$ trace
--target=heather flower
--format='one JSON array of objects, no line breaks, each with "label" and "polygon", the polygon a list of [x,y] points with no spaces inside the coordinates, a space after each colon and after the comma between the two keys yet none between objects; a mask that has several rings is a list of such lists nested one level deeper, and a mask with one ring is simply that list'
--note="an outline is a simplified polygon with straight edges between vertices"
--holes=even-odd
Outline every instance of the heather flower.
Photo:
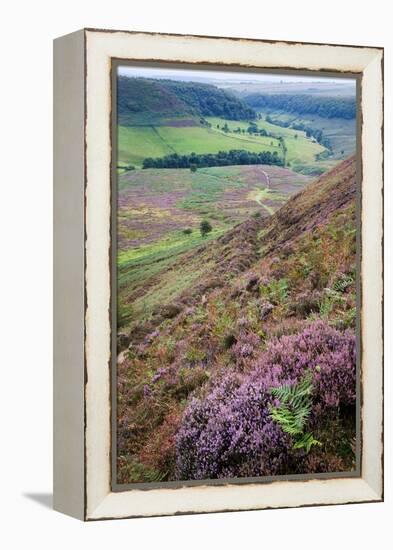
[{"label": "heather flower", "polygon": [[246,317],[240,317],[237,321],[237,326],[240,328],[245,328],[249,326],[250,322],[248,318]]},{"label": "heather flower", "polygon": [[151,396],[152,392],[152,391],[149,385],[147,384],[146,383],[143,387],[143,394],[144,398],[149,398]]},{"label": "heather flower", "polygon": [[[230,372],[214,384],[210,392],[203,398],[193,398],[186,410],[176,437],[176,479],[197,479],[272,475],[307,472],[306,453],[293,449],[293,441],[270,416],[270,407],[279,407],[279,401],[272,396],[271,389],[286,384],[296,384],[308,370],[312,372],[313,397],[310,422],[315,426],[326,421],[326,414],[330,409],[337,412],[342,405],[354,405],[356,395],[355,370],[355,338],[351,331],[341,332],[318,320],[297,334],[273,339],[264,352],[254,359],[255,367],[250,373],[242,376]],[[249,359],[249,350],[258,348],[255,334],[243,334],[232,350],[239,361]]]},{"label": "heather flower", "polygon": [[356,361],[355,338],[351,330],[341,332],[331,327],[323,321],[316,321],[308,326],[300,333],[279,338],[274,338],[270,341],[266,351],[259,359],[257,363],[258,369],[262,375],[276,369],[283,383],[295,383],[304,373],[308,369],[313,370],[313,383],[317,400],[321,402],[324,407],[337,407],[341,405],[354,405],[356,397]]},{"label": "heather flower", "polygon": [[160,367],[156,372],[152,378],[151,381],[153,384],[157,382],[167,373],[167,369],[164,367]]},{"label": "heather flower", "polygon": [[232,346],[231,351],[232,356],[236,363],[240,365],[243,365],[246,359],[252,358],[259,348],[261,343],[260,337],[252,332],[242,332],[237,338],[236,343]]},{"label": "heather flower", "polygon": [[229,375],[217,385],[205,399],[193,399],[186,412],[176,438],[176,479],[197,479],[273,475],[280,474],[287,461],[290,444],[289,438],[269,416],[268,403],[271,399],[268,382],[261,380],[256,384],[241,383],[234,375]]}]

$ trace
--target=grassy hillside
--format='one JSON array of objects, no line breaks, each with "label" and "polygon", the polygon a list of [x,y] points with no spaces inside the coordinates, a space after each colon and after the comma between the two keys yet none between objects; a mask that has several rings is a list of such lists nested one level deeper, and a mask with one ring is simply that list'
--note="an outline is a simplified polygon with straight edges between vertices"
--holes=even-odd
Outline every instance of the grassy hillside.
[{"label": "grassy hillside", "polygon": [[[346,158],[354,153],[356,148],[356,119],[328,118],[323,118],[316,115],[299,115],[291,113],[276,111],[272,114],[271,112],[264,110],[258,110],[258,113],[264,118],[270,114],[274,120],[281,122],[287,122],[291,124],[296,124],[303,123],[313,128],[320,129],[330,142],[332,153],[331,160],[336,161],[340,159]],[[285,128],[277,127],[278,131],[285,130],[292,130],[289,128]]]},{"label": "grassy hillside", "polygon": [[153,127],[119,126],[118,132],[118,166],[131,164],[140,167],[146,157],[161,157],[172,153],[185,154],[192,152],[197,154],[204,153],[217,153],[221,151],[229,151],[233,149],[243,149],[254,152],[267,151],[280,151],[277,140],[260,137],[239,136],[235,134],[227,134],[222,131],[213,128],[199,127],[182,127],[160,126]]},{"label": "grassy hillside", "polygon": [[[119,176],[118,244],[119,288],[118,306],[120,327],[128,326],[131,319],[149,318],[155,306],[169,303],[182,292],[186,279],[190,282],[200,272],[191,265],[189,278],[185,277],[184,253],[215,239],[237,224],[254,215],[265,217],[272,213],[309,181],[307,177],[279,167],[258,165],[254,166],[234,166],[205,168],[193,173],[187,169],[135,170]],[[202,219],[208,220],[214,229],[207,237],[200,236],[199,225]],[[177,277],[174,264],[179,261],[183,264],[182,279]]]},{"label": "grassy hillside", "polygon": [[[311,139],[306,137],[305,133],[288,128],[281,128],[264,120],[259,120],[255,122],[258,128],[266,130],[270,136],[265,136],[233,133],[239,128],[246,130],[250,123],[214,117],[207,117],[207,121],[211,124],[211,128],[201,127],[182,127],[160,126],[155,127],[119,126],[118,140],[119,144],[118,161],[119,166],[131,164],[140,167],[146,157],[161,157],[172,153],[185,154],[192,152],[197,154],[204,153],[217,153],[221,151],[229,151],[233,149],[242,149],[253,152],[268,151],[272,152],[277,151],[282,157],[282,149],[279,142],[279,137],[284,137],[287,150],[287,161],[292,165],[314,163],[316,155],[323,152],[325,148]],[[230,132],[225,132],[221,129],[226,123]]]},{"label": "grassy hillside", "polygon": [[[297,193],[271,216],[252,217],[219,236],[176,256],[175,263],[164,257],[159,282],[148,281],[139,288],[140,297],[162,292],[165,298],[153,307],[144,321],[133,324],[119,338],[118,381],[118,482],[216,478],[242,476],[347,471],[354,468],[355,406],[355,353],[354,349],[356,260],[355,197],[355,158],[350,158]],[[308,384],[311,392],[306,433],[290,437],[271,416],[272,407],[281,407],[272,397],[271,388],[285,385]],[[224,174],[221,167],[216,175],[229,184],[221,196],[243,189],[233,173]],[[176,204],[167,204],[168,214],[184,200],[180,180]],[[123,193],[132,190],[132,181],[122,180]],[[259,194],[255,189],[249,198],[264,200],[266,191]],[[154,191],[165,188],[165,183],[156,179]],[[148,267],[155,270],[160,261],[154,261]],[[191,184],[199,193],[198,183],[191,179]],[[153,197],[147,186],[144,197]],[[302,446],[307,436],[311,447]],[[134,186],[148,185],[138,180]]]},{"label": "grassy hillside", "polygon": [[[258,119],[254,122],[258,128],[267,132],[270,136],[259,138],[266,140],[267,143],[272,144],[282,153],[279,143],[279,138],[283,136],[287,150],[286,160],[291,166],[295,166],[300,163],[308,164],[315,163],[315,156],[325,151],[325,147],[322,146],[314,140],[307,138],[305,132],[295,130],[288,128],[279,127],[266,121],[263,116],[263,119]],[[216,117],[208,117],[207,120],[211,123],[213,127],[221,126],[226,122],[229,128],[232,132],[239,128],[247,130],[249,123],[234,121],[224,121]]]},{"label": "grassy hillside", "polygon": [[202,117],[210,115],[222,116],[237,120],[252,120],[255,116],[255,111],[242,100],[231,93],[211,85],[192,82],[178,82],[171,80],[160,80],[141,78],[130,78],[121,75],[118,79],[118,121],[123,126],[178,125],[195,126],[200,124]]}]

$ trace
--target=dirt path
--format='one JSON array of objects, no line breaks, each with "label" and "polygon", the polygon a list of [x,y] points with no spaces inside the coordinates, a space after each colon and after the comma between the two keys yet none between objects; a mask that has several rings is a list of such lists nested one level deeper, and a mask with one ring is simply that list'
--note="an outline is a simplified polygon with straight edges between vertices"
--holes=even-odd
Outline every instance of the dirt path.
[{"label": "dirt path", "polygon": [[274,214],[274,209],[262,202],[262,198],[260,197],[264,196],[264,194],[267,188],[265,188],[260,191],[261,195],[261,196],[256,195],[254,201],[255,199],[255,202],[265,209],[269,214],[270,215]]},{"label": "dirt path", "polygon": [[274,214],[274,210],[269,206],[263,203],[261,199],[265,197],[266,191],[270,191],[270,180],[269,176],[267,172],[263,170],[261,170],[261,171],[265,178],[266,182],[266,187],[261,189],[260,190],[255,196],[255,201],[269,213],[269,215],[270,215]]},{"label": "dirt path", "polygon": [[269,176],[266,171],[262,170],[262,174],[263,174],[266,180],[267,188],[270,189],[270,180]]}]

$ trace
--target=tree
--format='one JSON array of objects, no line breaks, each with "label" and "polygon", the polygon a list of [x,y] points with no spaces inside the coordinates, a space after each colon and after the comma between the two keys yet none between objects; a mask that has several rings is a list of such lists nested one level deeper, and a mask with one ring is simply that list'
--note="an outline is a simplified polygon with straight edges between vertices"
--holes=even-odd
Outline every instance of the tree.
[{"label": "tree", "polygon": [[211,232],[213,228],[212,227],[210,223],[206,220],[202,220],[200,224],[200,232],[202,237],[204,237],[209,233]]},{"label": "tree", "polygon": [[197,170],[197,165],[195,164],[190,164],[190,171],[192,172],[196,172]]}]

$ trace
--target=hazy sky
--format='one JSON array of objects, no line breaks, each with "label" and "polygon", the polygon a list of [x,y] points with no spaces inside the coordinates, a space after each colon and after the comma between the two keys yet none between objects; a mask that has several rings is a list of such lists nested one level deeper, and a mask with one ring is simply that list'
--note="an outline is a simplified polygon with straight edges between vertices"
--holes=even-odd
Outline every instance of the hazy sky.
[{"label": "hazy sky", "polygon": [[330,83],[351,85],[355,85],[355,79],[332,78],[320,76],[295,76],[276,74],[269,74],[242,72],[234,72],[176,69],[172,68],[164,69],[160,68],[138,67],[123,66],[118,69],[119,74],[128,76],[137,77],[185,80],[189,81],[194,79],[199,80],[225,81],[248,82],[299,82],[312,84],[317,82],[326,84]]}]

